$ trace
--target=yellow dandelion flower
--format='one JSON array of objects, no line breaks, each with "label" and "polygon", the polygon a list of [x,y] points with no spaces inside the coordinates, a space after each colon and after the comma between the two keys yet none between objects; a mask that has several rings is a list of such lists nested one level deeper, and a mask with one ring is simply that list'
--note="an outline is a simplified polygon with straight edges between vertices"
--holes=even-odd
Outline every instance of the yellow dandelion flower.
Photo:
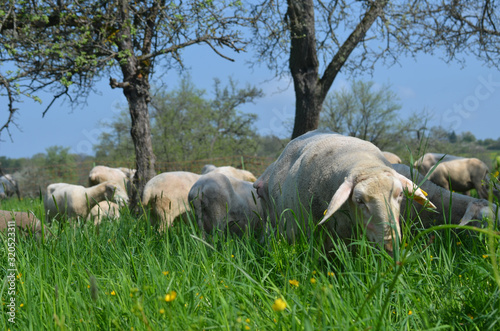
[{"label": "yellow dandelion flower", "polygon": [[392,313],[395,314],[396,314],[394,310]]},{"label": "yellow dandelion flower", "polygon": [[25,305],[22,303],[21,302],[20,307],[23,307]]},{"label": "yellow dandelion flower", "polygon": [[203,298],[203,296],[200,296],[200,300],[204,299]]},{"label": "yellow dandelion flower", "polygon": [[312,274],[315,275],[317,273],[314,269],[314,271],[312,271]]},{"label": "yellow dandelion flower", "polygon": [[468,314],[467,316],[471,319],[475,318],[471,315],[469,314]]},{"label": "yellow dandelion flower", "polygon": [[113,296],[117,295],[116,294],[114,290],[111,292],[112,297]]},{"label": "yellow dandelion flower", "polygon": [[328,276],[332,276],[332,278],[335,274],[332,272],[328,272],[327,274]]},{"label": "yellow dandelion flower", "polygon": [[276,299],[272,307],[273,310],[277,312],[283,311],[285,310],[287,306],[285,301],[283,299],[279,298],[277,299]]},{"label": "yellow dandelion flower", "polygon": [[160,314],[164,314],[165,312],[165,311],[162,307],[159,311]]},{"label": "yellow dandelion flower", "polygon": [[87,288],[90,288],[90,285],[87,285]]},{"label": "yellow dandelion flower", "polygon": [[298,287],[299,286],[299,282],[296,280],[289,280],[290,285]]},{"label": "yellow dandelion flower", "polygon": [[315,278],[311,278],[310,280],[311,284],[316,284],[316,282],[317,282]]},{"label": "yellow dandelion flower", "polygon": [[164,271],[162,272],[164,276],[168,275],[169,273],[169,271]]},{"label": "yellow dandelion flower", "polygon": [[462,244],[461,242],[457,242],[457,246],[458,246]]},{"label": "yellow dandelion flower", "polygon": [[240,317],[238,317],[236,321],[238,322],[236,323],[241,323],[242,322],[242,318]]},{"label": "yellow dandelion flower", "polygon": [[494,172],[496,173],[493,174],[494,177],[498,177],[500,173],[498,170]]},{"label": "yellow dandelion flower", "polygon": [[486,254],[482,255],[483,258],[487,258],[488,256],[489,255],[484,255]]},{"label": "yellow dandelion flower", "polygon": [[250,323],[250,319],[248,317],[245,321],[246,323]]},{"label": "yellow dandelion flower", "polygon": [[463,275],[459,275],[459,278],[463,277],[461,276]]},{"label": "yellow dandelion flower", "polygon": [[277,320],[275,318],[273,319],[274,323],[277,323]]},{"label": "yellow dandelion flower", "polygon": [[408,315],[412,315],[414,313],[410,310],[408,313]]},{"label": "yellow dandelion flower", "polygon": [[133,297],[133,293],[130,293],[130,297],[132,298]]},{"label": "yellow dandelion flower", "polygon": [[234,255],[232,253],[231,257],[234,258]]},{"label": "yellow dandelion flower", "polygon": [[250,330],[250,326],[246,325],[245,326],[245,330]]},{"label": "yellow dandelion flower", "polygon": [[175,300],[175,299],[177,295],[178,294],[174,291],[170,291],[172,292],[167,293],[164,298],[166,302],[170,302],[174,300]]},{"label": "yellow dandelion flower", "polygon": [[408,247],[408,243],[405,243],[404,247]]}]

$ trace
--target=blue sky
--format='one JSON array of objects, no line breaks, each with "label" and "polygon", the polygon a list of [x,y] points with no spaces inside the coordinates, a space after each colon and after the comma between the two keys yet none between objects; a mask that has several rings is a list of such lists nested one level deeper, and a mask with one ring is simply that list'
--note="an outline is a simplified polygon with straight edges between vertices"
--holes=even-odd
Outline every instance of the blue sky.
[{"label": "blue sky", "polygon": [[[357,79],[371,80],[380,85],[388,83],[397,94],[403,107],[400,116],[405,117],[413,112],[426,110],[434,114],[431,125],[439,125],[458,133],[470,131],[479,139],[499,139],[500,72],[494,68],[489,68],[474,58],[467,58],[464,69],[457,63],[447,64],[437,57],[421,55],[416,58],[402,58],[400,64],[389,68],[379,64],[372,75],[363,75]],[[97,85],[102,95],[90,95],[87,105],[72,110],[67,101],[55,103],[43,119],[41,114],[51,99],[45,97],[41,106],[29,100],[18,105],[19,111],[16,119],[20,129],[11,127],[12,141],[5,132],[1,135],[0,155],[12,158],[30,157],[37,153],[44,153],[46,148],[55,145],[70,147],[71,152],[93,155],[92,145],[97,143],[99,134],[105,130],[98,124],[103,121],[110,121],[119,110],[119,105],[127,105],[121,89],[110,89],[107,77]],[[288,79],[275,80],[266,67],[250,69],[245,61],[253,54],[234,55],[236,62],[230,62],[219,57],[207,48],[195,46],[184,51],[184,64],[189,69],[194,84],[198,87],[211,91],[214,78],[219,78],[224,83],[230,75],[243,87],[247,83],[256,85],[263,89],[265,97],[256,100],[255,104],[249,104],[242,107],[243,111],[255,113],[259,118],[256,124],[257,132],[264,134],[273,133],[282,137],[289,136],[288,126],[284,124],[294,118],[294,98],[293,85]],[[168,88],[175,88],[179,79],[178,73],[173,70],[163,76]],[[350,83],[350,75],[339,74],[331,90],[342,88]]]}]

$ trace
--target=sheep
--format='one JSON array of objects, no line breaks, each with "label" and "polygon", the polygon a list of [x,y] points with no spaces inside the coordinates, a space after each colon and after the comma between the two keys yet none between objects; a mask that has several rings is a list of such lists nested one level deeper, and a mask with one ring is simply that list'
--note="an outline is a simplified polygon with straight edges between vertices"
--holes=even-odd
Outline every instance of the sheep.
[{"label": "sheep", "polygon": [[179,171],[162,173],[154,177],[146,183],[142,197],[142,204],[151,209],[151,221],[152,225],[159,225],[159,231],[162,232],[172,225],[175,218],[191,210],[188,201],[188,195],[192,186],[202,175],[189,172]]},{"label": "sheep", "polygon": [[401,164],[402,162],[402,161],[399,156],[391,152],[386,151],[382,151],[383,154],[386,159],[392,164]]},{"label": "sheep", "polygon": [[122,167],[118,168],[112,168],[105,166],[98,165],[92,168],[89,174],[88,181],[89,179],[89,186],[94,186],[106,181],[113,181],[121,184],[121,185],[128,193],[130,188],[129,186],[130,182],[135,174],[137,170]]},{"label": "sheep", "polygon": [[[409,216],[410,219],[414,219],[418,215],[422,225],[425,228],[435,225],[445,224],[447,222],[454,224],[465,224],[472,220],[481,220],[486,216],[494,219],[494,215],[499,213],[492,212],[498,207],[491,204],[485,199],[478,199],[468,196],[462,194],[454,193],[435,184],[428,180],[424,181],[424,177],[414,168],[412,173],[409,166],[396,164],[392,167],[400,174],[410,179],[416,183],[420,184],[420,188],[428,194],[427,197],[436,207],[436,211],[431,211],[419,205],[413,203],[409,215],[404,215],[407,210],[407,202],[404,198],[400,209],[404,217]],[[477,226],[479,223],[470,223]],[[449,214],[450,210],[450,202],[451,204],[451,214]]]},{"label": "sheep", "polygon": [[[329,132],[323,132],[315,130],[300,136],[289,143],[278,158],[257,180],[254,185],[259,196],[266,201],[271,217],[278,217],[280,232],[285,233],[289,241],[294,242],[299,226],[301,230],[308,231],[303,221],[307,221],[309,212],[315,222],[319,221],[318,225],[325,224],[326,230],[347,242],[353,235],[357,213],[362,216],[361,225],[366,227],[368,239],[384,245],[387,251],[393,252],[393,241],[400,240],[399,213],[404,188],[410,190],[417,201],[433,206],[413,182],[397,173],[378,148],[371,143],[354,137],[349,137]],[[299,215],[298,220],[286,219],[290,214],[290,209]],[[325,222],[333,216],[336,222]],[[328,248],[330,243],[326,242],[324,248]]]},{"label": "sheep", "polygon": [[97,204],[91,209],[87,219],[93,221],[94,225],[99,225],[105,217],[112,219],[118,219],[120,216],[119,205],[111,201],[102,201]]},{"label": "sheep", "polygon": [[446,162],[452,160],[461,159],[462,157],[452,155],[437,153],[426,153],[414,162],[414,167],[417,168],[420,173],[424,175],[428,173],[428,172],[436,163],[441,162]]},{"label": "sheep", "polygon": [[209,164],[203,167],[202,171],[202,175],[206,174],[210,172],[216,172],[221,173],[227,176],[231,176],[237,179],[240,179],[245,181],[254,182],[256,181],[256,177],[249,171],[235,168],[231,166],[214,167],[216,166]]},{"label": "sheep", "polygon": [[20,194],[19,187],[18,183],[12,175],[8,174],[7,174],[0,177],[0,199],[4,199],[10,197],[11,197],[15,194],[17,195],[18,199],[21,199]]},{"label": "sheep", "polygon": [[91,209],[100,202],[106,200],[113,200],[121,204],[125,204],[129,201],[127,194],[119,183],[112,181],[107,181],[88,188],[83,186],[64,183],[55,183],[48,185],[44,200],[44,207],[49,221],[57,215],[66,215],[69,217],[80,217],[86,220]]},{"label": "sheep", "polygon": [[263,209],[260,200],[256,199],[257,195],[253,187],[252,183],[213,171],[201,176],[193,185],[189,191],[188,200],[192,204],[197,220],[200,229],[207,233],[212,233],[215,229],[224,232],[228,229],[230,232],[242,236],[248,229],[253,233],[259,233],[262,229],[261,215],[263,215]]},{"label": "sheep", "polygon": [[432,172],[432,168],[427,175],[429,180],[438,185],[447,189],[459,192],[466,192],[472,189],[476,189],[480,197],[486,199],[488,198],[488,185],[482,183],[485,179],[487,182],[487,176],[489,170],[486,164],[477,158],[462,158],[444,162],[437,165]]},{"label": "sheep", "polygon": [[41,222],[33,213],[29,212],[19,212],[3,210],[0,210],[0,232],[11,232],[15,230],[9,230],[11,224],[15,225],[19,233],[21,232],[27,234],[31,233],[38,238],[41,236],[42,232]]}]

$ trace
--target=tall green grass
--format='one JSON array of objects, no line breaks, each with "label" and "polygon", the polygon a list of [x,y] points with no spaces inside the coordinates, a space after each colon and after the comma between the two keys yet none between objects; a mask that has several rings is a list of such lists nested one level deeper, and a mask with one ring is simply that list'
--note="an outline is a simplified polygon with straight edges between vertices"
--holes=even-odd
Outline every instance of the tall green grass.
[{"label": "tall green grass", "polygon": [[[295,245],[290,245],[281,237],[261,241],[248,237],[241,238],[218,234],[204,239],[191,216],[184,222],[178,222],[164,234],[160,234],[150,227],[147,213],[137,218],[123,211],[119,222],[103,222],[99,228],[89,224],[74,225],[53,223],[50,228],[56,236],[39,241],[18,235],[16,248],[17,282],[15,326],[8,322],[6,303],[8,299],[5,283],[0,291],[4,313],[0,314],[0,325],[13,330],[220,330],[422,330],[441,329],[464,330],[500,330],[500,293],[492,263],[500,255],[498,229],[487,229],[480,232],[453,229],[449,224],[414,234],[403,223],[403,241],[395,259],[366,242],[365,237],[353,242],[355,251],[338,242],[330,257],[325,256],[316,242],[304,236],[299,237]],[[43,220],[43,206],[39,198],[20,202],[13,200],[3,202],[2,209],[32,210]],[[0,275],[4,280],[7,267],[7,245],[2,236],[0,251]],[[287,303],[284,311],[274,311],[273,305],[278,297]]]}]

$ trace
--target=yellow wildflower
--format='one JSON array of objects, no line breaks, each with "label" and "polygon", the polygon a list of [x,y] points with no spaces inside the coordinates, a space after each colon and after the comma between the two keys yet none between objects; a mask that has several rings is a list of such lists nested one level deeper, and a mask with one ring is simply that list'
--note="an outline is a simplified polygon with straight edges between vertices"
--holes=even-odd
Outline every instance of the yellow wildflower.
[{"label": "yellow wildflower", "polygon": [[117,295],[116,294],[114,290],[111,292],[112,297],[113,296]]},{"label": "yellow wildflower", "polygon": [[245,330],[250,330],[250,326],[246,325],[245,326]]},{"label": "yellow wildflower", "polygon": [[412,315],[414,313],[410,310],[408,313],[408,315]]},{"label": "yellow wildflower", "polygon": [[290,285],[298,287],[299,286],[299,282],[296,280],[289,280]]},{"label": "yellow wildflower", "polygon": [[165,296],[165,300],[166,302],[170,302],[174,300],[175,300],[175,299],[177,295],[178,294],[174,291],[172,291],[168,293]]},{"label": "yellow wildflower", "polygon": [[314,269],[314,271],[312,271],[312,274],[315,275],[317,273]]},{"label": "yellow wildflower", "polygon": [[316,284],[316,282],[317,282],[315,278],[311,278],[310,280],[311,284]]},{"label": "yellow wildflower", "polygon": [[487,258],[489,256],[485,255],[482,255],[483,258]]},{"label": "yellow wildflower", "polygon": [[162,272],[164,276],[165,274],[165,276],[169,274],[169,271],[163,271],[164,272]]},{"label": "yellow wildflower", "polygon": [[20,307],[23,307],[25,305],[22,303],[21,302]]},{"label": "yellow wildflower", "polygon": [[457,246],[458,246],[462,244],[461,242],[457,242]]},{"label": "yellow wildflower", "polygon": [[279,298],[277,299],[276,299],[272,307],[273,310],[277,312],[284,311],[286,308],[286,303],[283,299]]},{"label": "yellow wildflower", "polygon": [[162,307],[159,311],[160,314],[164,314],[165,312],[165,311]]},{"label": "yellow wildflower", "polygon": [[250,319],[248,317],[245,321],[246,323],[250,323]]}]

